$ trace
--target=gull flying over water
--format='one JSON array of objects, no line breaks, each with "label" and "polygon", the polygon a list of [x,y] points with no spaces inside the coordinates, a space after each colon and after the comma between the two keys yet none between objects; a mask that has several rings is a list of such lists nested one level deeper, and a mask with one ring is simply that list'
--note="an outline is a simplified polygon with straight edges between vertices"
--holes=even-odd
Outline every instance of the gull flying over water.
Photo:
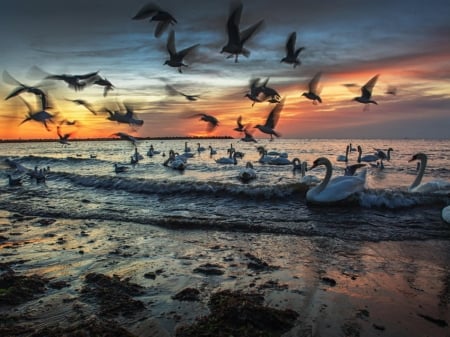
[{"label": "gull flying over water", "polygon": [[353,100],[363,104],[367,104],[371,103],[374,104],[378,104],[377,102],[371,99],[373,89],[378,79],[379,75],[380,74],[377,74],[368,81],[361,89],[361,96],[357,97],[356,96]]},{"label": "gull flying over water", "polygon": [[279,103],[281,97],[277,91],[272,88],[267,86],[269,79],[268,77],[264,82],[260,83],[260,78],[250,79],[250,91],[244,96],[253,101],[252,106],[256,103],[267,101],[271,103]]},{"label": "gull flying over water", "polygon": [[114,89],[114,85],[107,79],[98,75],[97,75],[91,78],[91,80],[92,84],[95,85],[103,86],[104,88],[103,96],[106,97],[109,91],[111,91]]},{"label": "gull flying over water", "polygon": [[286,51],[286,55],[285,57],[281,59],[280,63],[294,64],[293,65],[294,69],[296,66],[301,64],[301,62],[298,57],[301,51],[302,51],[306,48],[304,47],[300,47],[296,49],[295,50],[296,38],[296,32],[292,32],[289,36],[285,47]]},{"label": "gull flying over water", "polygon": [[270,140],[273,140],[273,136],[277,137],[281,137],[279,133],[275,131],[275,128],[279,119],[280,115],[281,112],[284,106],[285,98],[283,98],[280,102],[276,104],[269,114],[264,125],[257,124],[254,128],[258,129],[262,132],[270,135]]},{"label": "gull flying over water", "polygon": [[317,104],[317,102],[322,103],[322,98],[321,100],[320,93],[322,88],[320,87],[319,86],[319,82],[322,74],[323,73],[319,72],[315,74],[315,75],[311,80],[308,85],[308,92],[305,92],[301,95],[313,101],[313,104]]},{"label": "gull flying over water", "polygon": [[211,115],[204,113],[198,113],[191,116],[192,117],[200,117],[201,122],[202,121],[205,121],[207,124],[207,130],[208,132],[212,132],[219,124],[219,122],[217,118]]},{"label": "gull flying over water", "polygon": [[131,106],[127,104],[124,104],[124,106],[126,111],[127,112],[123,113],[119,111],[113,111],[107,108],[104,108],[104,112],[105,111],[109,113],[109,116],[106,118],[111,121],[115,121],[118,123],[128,124],[130,125],[139,126],[143,125],[144,121],[140,119],[135,118],[135,115],[133,110]]},{"label": "gull flying over water", "polygon": [[187,100],[192,101],[197,101],[200,97],[200,95],[194,95],[186,94],[176,89],[172,86],[168,84],[166,84],[166,89],[169,95],[174,96],[179,95],[184,96]]},{"label": "gull flying over water", "polygon": [[61,127],[59,126],[57,126],[57,133],[59,138],[58,142],[64,145],[70,145],[70,143],[68,141],[69,137],[74,133],[70,133],[62,134],[61,131]]},{"label": "gull flying over water", "polygon": [[12,84],[17,86],[9,95],[5,97],[5,100],[15,97],[23,93],[31,93],[37,96],[37,98],[40,102],[44,110],[49,108],[48,103],[47,96],[45,92],[41,89],[35,86],[29,86],[22,83],[13,78],[7,71],[3,71],[3,78],[6,83]]},{"label": "gull flying over water", "polygon": [[86,85],[90,83],[90,80],[98,75],[98,71],[94,72],[88,73],[87,74],[77,75],[64,74],[58,75],[49,75],[44,78],[46,79],[61,80],[67,83],[69,88],[70,88],[76,91],[82,90]]},{"label": "gull flying over water", "polygon": [[153,21],[158,22],[154,32],[154,36],[158,38],[162,35],[163,32],[167,29],[169,25],[173,25],[177,23],[177,21],[170,13],[166,11],[161,9],[156,3],[150,2],[142,7],[132,19],[135,20],[140,20],[149,18],[149,21]]},{"label": "gull flying over water", "polygon": [[97,113],[95,109],[94,109],[92,105],[85,100],[81,99],[67,99],[65,100],[70,101],[76,104],[84,106],[87,109],[92,113],[95,115],[97,115]]},{"label": "gull flying over water", "polygon": [[26,122],[28,121],[32,121],[33,120],[43,124],[47,130],[47,131],[51,131],[47,124],[47,122],[55,123],[53,122],[54,115],[51,114],[45,110],[44,103],[45,105],[44,98],[42,101],[42,110],[34,111],[30,104],[21,97],[19,95],[19,97],[27,107],[28,109],[28,113],[26,117],[19,125],[21,125]]},{"label": "gull flying over water", "polygon": [[263,24],[263,20],[261,20],[244,30],[240,32],[239,26],[243,7],[242,3],[239,2],[232,10],[228,18],[226,26],[227,33],[228,37],[228,41],[226,45],[222,48],[221,53],[227,53],[229,54],[228,58],[235,56],[235,63],[239,62],[238,61],[238,56],[241,54],[246,57],[250,57],[250,51],[243,46],[251,37]]},{"label": "gull flying over water", "polygon": [[167,41],[167,50],[169,54],[169,60],[166,60],[164,64],[169,66],[178,68],[179,73],[182,73],[181,67],[183,66],[185,67],[189,66],[185,64],[183,62],[184,57],[194,49],[200,45],[196,44],[177,52],[175,45],[175,33],[172,29],[171,31]]}]

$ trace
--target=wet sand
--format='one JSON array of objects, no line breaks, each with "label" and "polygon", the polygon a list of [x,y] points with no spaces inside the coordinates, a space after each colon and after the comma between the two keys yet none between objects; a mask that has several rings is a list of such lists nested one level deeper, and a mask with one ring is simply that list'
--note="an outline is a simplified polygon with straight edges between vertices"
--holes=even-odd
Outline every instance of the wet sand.
[{"label": "wet sand", "polygon": [[200,230],[171,229],[131,223],[34,217],[0,211],[0,336],[78,336],[82,330],[88,336],[207,336],[207,327],[215,337],[241,331],[240,336],[394,336],[399,337],[450,336],[450,245],[448,241],[356,242],[331,238]]}]

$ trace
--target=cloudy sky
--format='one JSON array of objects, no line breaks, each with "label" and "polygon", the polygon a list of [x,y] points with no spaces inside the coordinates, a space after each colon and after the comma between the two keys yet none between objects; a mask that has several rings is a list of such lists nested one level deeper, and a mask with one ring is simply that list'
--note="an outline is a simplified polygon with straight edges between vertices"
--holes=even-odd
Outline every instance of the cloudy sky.
[{"label": "cloudy sky", "polygon": [[[264,24],[245,45],[251,53],[248,58],[240,56],[238,63],[220,52],[227,41],[226,24],[231,4],[222,0],[168,0],[157,2],[161,8],[171,13],[178,22],[170,28],[175,31],[176,48],[180,50],[195,44],[200,44],[185,60],[189,66],[180,73],[174,68],[164,64],[168,57],[166,46],[169,30],[157,39],[154,35],[156,22],[130,19],[148,2],[140,0],[82,0],[72,1],[50,0],[31,1],[3,0],[0,14],[1,70],[23,84],[37,86],[45,90],[51,99],[55,122],[48,132],[41,123],[30,121],[20,125],[29,110],[18,96],[0,102],[0,139],[57,138],[56,127],[62,120],[78,121],[73,127],[63,124],[61,128],[79,138],[106,137],[120,131],[143,137],[207,135],[241,137],[234,129],[239,115],[245,124],[263,124],[274,104],[267,102],[253,104],[245,95],[248,90],[249,81],[254,78],[269,79],[268,85],[278,91],[286,99],[276,130],[285,138],[450,138],[450,2],[446,0],[371,1],[351,0],[294,1],[242,0],[243,7],[240,28],[244,29],[263,19]],[[93,85],[76,92],[61,81],[43,80],[46,74],[83,74],[96,71],[116,87],[104,97],[102,87]],[[69,99],[85,99],[99,111],[104,107],[118,110],[123,102],[134,107],[137,117],[145,121],[139,129],[107,120],[107,113],[93,114]],[[300,55],[302,64],[295,68],[279,61],[284,57],[286,39],[291,32],[297,32],[297,47],[305,46]],[[301,94],[306,90],[308,81],[319,71],[323,73],[321,80],[323,103],[315,105]],[[378,104],[365,109],[363,104],[351,100],[359,94],[359,88],[379,73],[372,97]],[[211,133],[207,133],[206,123],[190,117],[197,113],[206,113],[219,118],[219,126]],[[18,86],[4,75],[0,84],[0,93],[5,97]],[[184,93],[200,95],[200,99],[192,102],[179,95],[170,95],[166,88],[166,83]],[[20,95],[37,110],[38,106],[33,94]],[[391,86],[397,89],[396,95],[386,93]],[[255,129],[255,138],[267,137]],[[345,84],[352,84],[358,91],[352,92]]]}]

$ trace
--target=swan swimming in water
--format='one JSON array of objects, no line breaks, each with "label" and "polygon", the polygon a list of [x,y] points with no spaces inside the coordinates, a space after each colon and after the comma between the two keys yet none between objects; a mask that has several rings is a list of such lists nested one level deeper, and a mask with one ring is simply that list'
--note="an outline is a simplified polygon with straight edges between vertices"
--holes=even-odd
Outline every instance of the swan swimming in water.
[{"label": "swan swimming in water", "polygon": [[442,191],[450,191],[450,182],[442,180],[434,180],[423,183],[421,183],[426,168],[427,162],[427,155],[423,153],[418,153],[413,155],[409,162],[417,160],[421,161],[420,162],[420,166],[416,178],[413,182],[408,189],[409,192],[420,193],[430,193]]},{"label": "swan swimming in water", "polygon": [[247,162],[245,168],[242,168],[239,172],[238,177],[243,183],[248,182],[256,178],[256,171],[255,171],[251,162]]},{"label": "swan swimming in water", "polygon": [[311,168],[312,169],[318,166],[324,165],[326,168],[326,173],[325,177],[320,184],[308,190],[306,196],[307,201],[317,203],[329,203],[338,202],[346,199],[356,193],[361,192],[365,189],[366,175],[367,170],[363,170],[362,174],[355,176],[339,176],[332,179],[332,163],[325,157],[321,157],[315,160]]}]

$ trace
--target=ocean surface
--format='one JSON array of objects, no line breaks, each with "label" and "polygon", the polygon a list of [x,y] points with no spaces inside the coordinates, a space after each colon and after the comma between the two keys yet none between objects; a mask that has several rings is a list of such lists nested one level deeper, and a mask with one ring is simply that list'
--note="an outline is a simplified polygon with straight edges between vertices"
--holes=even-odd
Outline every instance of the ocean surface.
[{"label": "ocean surface", "polygon": [[[441,210],[450,203],[450,190],[436,193],[409,193],[408,189],[418,173],[417,162],[408,162],[414,153],[427,153],[428,161],[422,181],[437,180],[450,181],[450,140],[394,140],[276,139],[272,141],[260,138],[257,143],[242,142],[238,139],[176,139],[172,140],[139,140],[136,148],[142,157],[136,165],[130,165],[130,159],[135,153],[135,148],[131,142],[123,140],[107,141],[73,141],[68,145],[52,142],[0,143],[0,209],[35,216],[61,217],[70,219],[113,220],[173,228],[291,234],[299,236],[325,236],[358,241],[450,239],[450,226],[441,219]],[[296,158],[307,162],[309,168],[317,157],[327,157],[333,165],[333,176],[343,175],[346,166],[357,162],[358,152],[350,151],[347,163],[338,160],[338,156],[345,155],[346,147],[350,142],[355,149],[359,144],[364,154],[374,154],[374,149],[393,149],[390,160],[383,160],[384,169],[367,164],[366,190],[347,200],[336,204],[319,205],[308,203],[305,197],[308,186],[300,183],[301,173],[293,171],[293,165],[275,165],[259,162],[260,156],[256,147],[263,146],[269,152],[281,153],[291,161]],[[179,171],[163,165],[171,150],[183,154],[187,146],[194,157],[188,159],[185,171]],[[11,162],[29,170],[47,169],[45,183],[38,183],[24,172],[11,167]],[[238,173],[249,162],[253,163],[257,178],[245,184],[238,179]],[[235,164],[218,164],[215,160],[227,156],[231,147],[245,155]],[[22,186],[9,186],[8,175],[24,177]],[[323,179],[326,169],[321,166],[305,173]],[[127,172],[115,173],[114,163],[127,166]],[[150,146],[161,153],[148,154]],[[211,156],[209,146],[218,153]],[[198,142],[206,151],[198,151]]]}]

